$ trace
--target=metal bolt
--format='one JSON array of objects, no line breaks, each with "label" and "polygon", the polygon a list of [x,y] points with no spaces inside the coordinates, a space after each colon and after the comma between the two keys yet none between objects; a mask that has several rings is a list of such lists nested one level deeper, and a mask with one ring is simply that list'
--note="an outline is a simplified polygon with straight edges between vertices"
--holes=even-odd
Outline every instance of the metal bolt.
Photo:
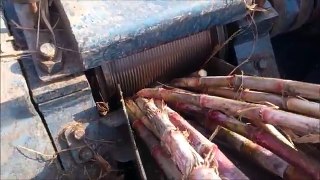
[{"label": "metal bolt", "polygon": [[85,135],[85,131],[82,129],[78,129],[74,131],[74,137],[78,140],[79,140],[83,139]]},{"label": "metal bolt", "polygon": [[58,49],[51,43],[42,43],[39,49],[40,58],[39,65],[42,70],[50,74],[59,72],[62,68],[63,67],[62,58],[62,51]]},{"label": "metal bolt", "polygon": [[45,43],[41,44],[41,45],[39,49],[40,55],[44,58],[46,59],[44,60],[52,60],[54,57],[56,53],[56,47],[51,43]]},{"label": "metal bolt", "polygon": [[264,59],[260,59],[256,64],[257,68],[261,70],[266,69],[268,65],[268,64],[267,60]]},{"label": "metal bolt", "polygon": [[92,151],[89,147],[85,147],[81,149],[80,149],[79,153],[79,157],[82,161],[86,162],[93,158],[94,155]]}]

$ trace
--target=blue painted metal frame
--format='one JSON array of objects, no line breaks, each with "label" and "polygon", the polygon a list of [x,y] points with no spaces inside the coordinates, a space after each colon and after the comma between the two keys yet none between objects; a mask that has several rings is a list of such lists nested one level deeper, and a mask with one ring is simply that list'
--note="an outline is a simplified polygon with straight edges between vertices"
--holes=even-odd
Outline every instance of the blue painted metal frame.
[{"label": "blue painted metal frame", "polygon": [[[0,58],[0,80],[1,86],[0,107],[1,111],[0,115],[1,137],[1,166],[0,179],[45,179],[46,177],[50,177],[56,179],[56,172],[61,168],[58,164],[52,163],[50,165],[50,158],[56,153],[47,133],[44,125],[40,116],[32,103],[27,84],[22,72],[22,69],[16,57],[10,58]],[[1,51],[15,52],[11,41],[6,41],[10,36],[2,11],[0,8],[0,28]],[[31,149],[40,153],[46,154],[49,156],[43,156],[24,148]]]},{"label": "blue painted metal frame", "polygon": [[[70,148],[64,140],[59,138],[59,134],[67,123],[78,121],[85,123],[86,129],[86,136],[92,140],[92,146],[96,147],[98,153],[112,162],[117,161],[122,162],[135,161],[135,157],[132,149],[128,145],[130,142],[124,121],[119,121],[120,118],[124,120],[123,113],[111,113],[106,117],[99,117],[87,79],[83,73],[69,76],[50,82],[42,82],[37,75],[36,68],[32,61],[31,57],[24,57],[21,61],[21,69],[17,60],[11,60],[5,63],[1,62],[1,86],[4,81],[9,85],[3,92],[9,95],[12,100],[6,100],[1,90],[1,108],[7,112],[1,114],[1,124],[7,127],[1,127],[1,141],[8,142],[1,146],[1,150],[6,150],[6,160],[1,161],[1,177],[5,178],[28,178],[43,179],[46,177],[51,177],[55,179],[70,177],[78,179],[83,179],[83,170],[85,166],[89,174],[99,173],[101,169],[92,162],[84,164],[77,164],[71,155],[72,152],[79,150],[62,151],[65,149]],[[55,154],[53,144],[60,152],[58,157],[62,161],[54,161],[58,163],[40,162],[23,156],[14,146],[19,145],[33,149],[46,154]],[[13,19],[17,21],[15,12],[11,3],[6,2],[5,7],[8,21]],[[23,34],[13,28],[13,35],[18,44],[27,47]],[[104,125],[99,121],[104,119],[116,121],[118,123]],[[116,142],[109,144],[96,141],[100,139]],[[32,153],[32,158],[39,155],[24,150],[23,153],[28,155]],[[31,97],[38,108],[37,112],[33,105],[30,101]],[[7,78],[12,76],[11,81],[7,82],[2,78]],[[52,143],[49,138],[48,133],[52,136]],[[24,77],[20,70],[24,69]],[[29,97],[29,89],[32,93]],[[46,124],[48,131],[44,128]],[[32,168],[27,168],[26,164]]]},{"label": "blue painted metal frame", "polygon": [[83,63],[86,69],[95,67],[99,65],[104,61],[119,59],[138,52],[178,39],[200,32],[216,25],[226,24],[244,17],[246,13],[245,5],[243,0],[225,0],[203,1],[101,1],[79,1],[61,0],[61,4],[64,11],[69,22],[72,32],[77,43],[83,59]]}]

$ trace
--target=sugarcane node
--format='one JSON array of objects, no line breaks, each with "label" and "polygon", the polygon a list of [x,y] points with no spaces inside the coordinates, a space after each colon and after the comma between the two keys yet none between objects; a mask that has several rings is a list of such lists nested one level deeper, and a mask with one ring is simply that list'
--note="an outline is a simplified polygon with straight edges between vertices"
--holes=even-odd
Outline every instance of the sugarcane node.
[{"label": "sugarcane node", "polygon": [[282,101],[282,109],[288,109],[287,103],[288,97],[281,96],[283,97],[281,97],[282,99],[281,103]]},{"label": "sugarcane node", "polygon": [[284,94],[284,95],[289,96],[293,96],[294,97],[299,96],[299,92],[298,94],[297,91],[293,88],[295,87],[290,86],[288,83],[284,83],[284,88],[283,86],[284,90],[283,88]]},{"label": "sugarcane node", "polygon": [[241,75],[239,79],[239,76],[235,76],[235,80],[234,81],[233,86],[230,87],[233,87],[234,91],[238,91],[237,92],[242,89],[243,89],[243,76]]},{"label": "sugarcane node", "polygon": [[228,77],[227,76],[228,86],[229,88],[233,88],[235,86],[237,78],[236,74],[232,75]]}]

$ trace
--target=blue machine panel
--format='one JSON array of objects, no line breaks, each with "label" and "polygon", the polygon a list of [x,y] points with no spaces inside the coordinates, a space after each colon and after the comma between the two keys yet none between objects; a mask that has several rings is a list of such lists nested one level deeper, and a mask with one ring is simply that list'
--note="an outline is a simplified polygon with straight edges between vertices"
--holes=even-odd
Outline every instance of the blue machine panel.
[{"label": "blue machine panel", "polygon": [[83,59],[83,64],[86,69],[98,66],[104,61],[119,59],[124,57],[156,46],[162,44],[206,30],[215,25],[226,24],[239,19],[245,16],[246,12],[245,4],[243,0],[224,0],[202,1],[101,1],[79,1],[61,0],[62,9],[63,9],[78,47]]},{"label": "blue machine panel", "polygon": [[[16,57],[11,58],[0,58],[0,109],[1,139],[1,164],[0,179],[44,179],[49,176],[55,179],[56,172],[60,167],[53,162],[51,166],[48,163],[55,153],[55,151],[41,118],[32,103],[29,94],[29,90],[21,68]],[[1,51],[14,53],[14,49],[12,44],[10,41],[6,41],[10,35],[8,30],[1,9],[0,12],[0,20],[1,30],[0,28]],[[40,155],[41,153],[47,155]]]}]

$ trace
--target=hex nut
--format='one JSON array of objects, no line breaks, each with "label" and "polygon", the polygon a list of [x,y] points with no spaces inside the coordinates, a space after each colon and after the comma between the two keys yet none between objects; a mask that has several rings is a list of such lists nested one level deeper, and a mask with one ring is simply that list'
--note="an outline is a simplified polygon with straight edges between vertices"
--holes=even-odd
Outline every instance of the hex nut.
[{"label": "hex nut", "polygon": [[62,68],[62,62],[60,61],[61,62],[47,61],[40,61],[39,64],[40,68],[45,71],[45,72],[50,74],[59,72]]},{"label": "hex nut", "polygon": [[[62,56],[62,51],[60,50],[55,50],[56,53],[53,58],[49,59],[40,59],[39,64],[40,68],[47,73],[51,74],[59,72],[63,67]],[[53,55],[52,54],[52,51],[51,53],[46,54],[49,56]],[[43,58],[43,55],[40,56]],[[40,53],[41,55],[41,52]]]}]

